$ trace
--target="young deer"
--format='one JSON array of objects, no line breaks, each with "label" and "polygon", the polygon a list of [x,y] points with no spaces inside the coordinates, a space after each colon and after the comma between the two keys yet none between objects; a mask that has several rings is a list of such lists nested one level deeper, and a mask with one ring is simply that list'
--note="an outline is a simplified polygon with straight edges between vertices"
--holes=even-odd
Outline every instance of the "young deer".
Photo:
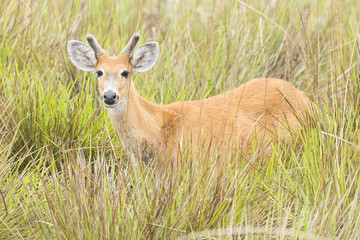
[{"label": "young deer", "polygon": [[134,34],[119,56],[109,57],[93,36],[89,34],[87,40],[90,46],[75,40],[68,41],[67,49],[70,60],[78,68],[85,71],[93,71],[98,79],[98,86],[100,95],[105,105],[112,124],[126,152],[137,158],[147,161],[155,157],[174,158],[184,146],[191,147],[195,150],[201,148],[212,153],[224,151],[228,145],[234,151],[250,147],[255,137],[257,143],[268,143],[272,141],[289,141],[293,132],[298,132],[302,129],[308,108],[313,102],[302,92],[283,79],[254,79],[239,87],[216,96],[203,100],[179,102],[166,105],[157,105],[141,97],[136,90],[132,79],[137,72],[144,72],[152,68],[156,63],[159,53],[159,46],[157,42],[148,42],[133,50],[139,40],[140,34]]}]

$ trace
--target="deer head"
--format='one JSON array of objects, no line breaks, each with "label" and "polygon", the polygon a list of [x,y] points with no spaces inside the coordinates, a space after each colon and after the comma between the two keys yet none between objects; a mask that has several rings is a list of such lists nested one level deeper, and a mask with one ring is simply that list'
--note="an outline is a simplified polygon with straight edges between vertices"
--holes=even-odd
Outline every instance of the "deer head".
[{"label": "deer head", "polygon": [[152,68],[156,63],[159,53],[159,46],[157,42],[149,42],[142,45],[135,49],[133,55],[132,53],[135,46],[139,40],[140,35],[137,33],[133,35],[128,43],[118,56],[113,57],[109,57],[99,44],[93,35],[89,34],[86,38],[90,46],[79,41],[73,40],[69,41],[67,45],[67,50],[70,61],[78,68],[85,71],[93,71],[98,79],[98,87],[101,98],[107,108],[115,108],[119,111],[125,110],[129,92],[133,85],[132,79],[136,72],[144,72]]}]

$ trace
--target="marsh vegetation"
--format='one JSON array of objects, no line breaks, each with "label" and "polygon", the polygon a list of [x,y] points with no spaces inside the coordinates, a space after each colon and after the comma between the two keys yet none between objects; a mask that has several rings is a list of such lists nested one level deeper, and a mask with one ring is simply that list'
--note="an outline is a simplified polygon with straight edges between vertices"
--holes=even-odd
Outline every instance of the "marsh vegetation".
[{"label": "marsh vegetation", "polygon": [[[88,1],[28,1],[2,0],[0,11],[0,239],[174,239],[178,238],[257,239],[358,239],[360,235],[360,178],[359,174],[360,140],[359,31],[360,1],[259,1],[173,1],[169,0],[131,1],[100,0]],[[312,128],[302,133],[296,144],[288,143],[273,145],[272,156],[263,155],[254,148],[248,157],[233,156],[226,161],[217,162],[217,158],[205,155],[196,159],[188,148],[160,174],[153,168],[128,158],[121,147],[97,93],[96,80],[92,73],[79,72],[68,60],[66,50],[67,40],[74,39],[84,41],[87,33],[92,33],[109,53],[117,54],[135,31],[141,33],[140,44],[152,40],[160,43],[159,61],[151,71],[136,75],[134,81],[139,94],[155,103],[166,104],[178,101],[202,99],[222,93],[254,78],[262,77],[283,78],[308,94],[318,105],[321,111]]]}]

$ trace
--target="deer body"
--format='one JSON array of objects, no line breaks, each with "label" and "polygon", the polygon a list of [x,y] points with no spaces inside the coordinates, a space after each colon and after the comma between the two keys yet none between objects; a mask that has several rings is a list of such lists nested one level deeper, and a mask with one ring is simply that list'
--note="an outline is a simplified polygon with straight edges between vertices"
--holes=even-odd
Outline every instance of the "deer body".
[{"label": "deer body", "polygon": [[157,105],[141,97],[136,90],[131,79],[135,73],[148,70],[155,64],[158,56],[158,43],[151,42],[138,47],[130,58],[131,53],[138,40],[139,35],[135,34],[122,52],[118,57],[108,57],[91,34],[86,37],[91,47],[77,41],[70,41],[67,46],[70,59],[77,67],[84,70],[96,72],[99,83],[99,91],[107,108],[109,117],[122,145],[126,151],[135,157],[146,161],[155,158],[155,154],[166,157],[173,157],[185,146],[195,149],[205,148],[211,152],[220,151],[230,145],[233,149],[246,148],[254,138],[264,142],[281,140],[288,141],[291,136],[291,131],[298,132],[302,127],[302,122],[305,118],[305,110],[313,103],[306,95],[286,81],[279,79],[254,79],[232,90],[204,100],[179,102],[166,105]]},{"label": "deer body", "polygon": [[[107,109],[112,124],[123,146],[131,153],[138,157],[139,152],[144,160],[151,156],[154,149],[163,154],[174,154],[177,146],[181,142],[196,149],[203,145],[203,141],[212,142],[212,149],[221,147],[222,143],[240,145],[247,145],[254,136],[260,136],[264,139],[276,141],[279,136],[281,140],[287,141],[291,136],[287,127],[291,126],[293,131],[301,130],[301,119],[304,114],[304,106],[311,103],[309,98],[303,93],[284,80],[278,79],[254,79],[239,87],[224,93],[204,100],[181,102],[160,106],[143,99],[133,88],[133,96],[129,98],[127,112],[116,113],[113,109]],[[301,115],[295,116],[294,111]],[[290,108],[288,102],[293,103]]]}]

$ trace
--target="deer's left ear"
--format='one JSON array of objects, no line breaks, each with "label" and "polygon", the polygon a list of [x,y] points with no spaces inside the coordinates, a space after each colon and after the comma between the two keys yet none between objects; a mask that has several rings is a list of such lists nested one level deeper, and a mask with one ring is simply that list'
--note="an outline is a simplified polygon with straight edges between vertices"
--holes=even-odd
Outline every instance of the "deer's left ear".
[{"label": "deer's left ear", "polygon": [[142,45],[135,49],[135,50],[131,59],[131,62],[134,67],[135,72],[143,72],[147,71],[152,68],[155,64],[158,58],[159,54],[159,44],[156,42],[149,42],[147,43]]},{"label": "deer's left ear", "polygon": [[78,68],[85,71],[91,71],[95,70],[95,67],[97,63],[97,59],[95,53],[95,51],[89,46],[79,41],[73,40],[72,40],[68,42],[67,46],[67,50],[70,61]]}]

